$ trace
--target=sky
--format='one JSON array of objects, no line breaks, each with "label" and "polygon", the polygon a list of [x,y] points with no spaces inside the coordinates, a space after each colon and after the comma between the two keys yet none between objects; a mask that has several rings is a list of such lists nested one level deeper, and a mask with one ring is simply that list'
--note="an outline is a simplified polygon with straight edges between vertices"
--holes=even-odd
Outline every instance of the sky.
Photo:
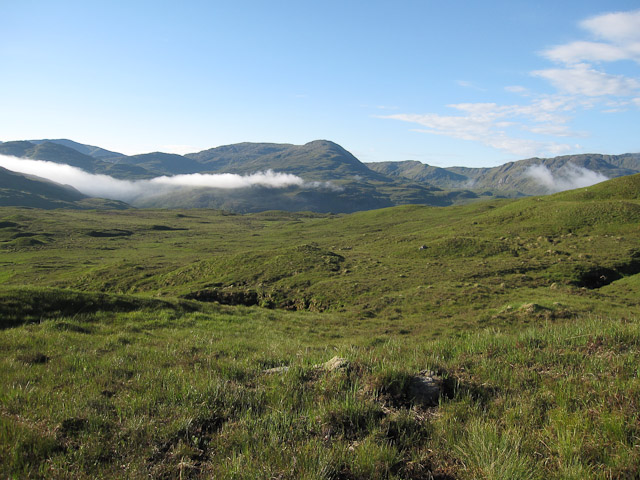
[{"label": "sky", "polygon": [[198,1],[85,1],[0,0],[0,141],[53,138],[65,138],[127,154],[157,151],[187,153],[240,142],[266,142],[302,144],[318,139],[333,140],[365,162],[415,160],[437,166],[489,167],[520,159],[582,153],[617,154],[640,151],[640,5],[639,1],[547,0],[530,1],[348,0],[315,2],[270,0]]}]

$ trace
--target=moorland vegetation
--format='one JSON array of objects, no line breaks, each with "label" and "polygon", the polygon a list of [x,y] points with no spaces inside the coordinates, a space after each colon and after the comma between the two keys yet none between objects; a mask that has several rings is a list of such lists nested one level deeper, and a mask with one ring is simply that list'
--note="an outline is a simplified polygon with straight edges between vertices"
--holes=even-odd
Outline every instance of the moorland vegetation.
[{"label": "moorland vegetation", "polygon": [[[633,478],[640,476],[640,175],[619,178],[586,188],[543,197],[494,200],[444,208],[409,205],[343,215],[273,211],[244,215],[212,210],[47,210],[7,207],[0,208],[0,476],[12,478],[207,478],[409,479],[440,478],[534,479]],[[438,387],[436,402],[422,400],[415,387],[428,379]]]}]

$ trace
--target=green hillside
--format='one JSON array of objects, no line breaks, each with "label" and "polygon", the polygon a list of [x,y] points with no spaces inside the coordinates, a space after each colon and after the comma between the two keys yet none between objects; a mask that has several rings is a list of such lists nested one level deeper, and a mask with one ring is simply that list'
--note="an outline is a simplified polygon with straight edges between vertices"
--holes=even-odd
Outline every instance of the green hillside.
[{"label": "green hillside", "polygon": [[174,175],[195,173],[202,172],[202,165],[198,162],[183,156],[175,154],[170,154],[159,152],[145,154],[120,157],[114,162],[119,165],[134,165],[142,168],[150,172],[156,176],[163,175]]},{"label": "green hillside", "polygon": [[6,155],[69,165],[93,174],[105,174],[116,178],[125,179],[152,178],[154,175],[143,168],[134,165],[116,164],[95,158],[62,144],[47,142],[35,144],[27,141],[15,141],[0,143],[0,155]]},{"label": "green hillside", "polygon": [[88,155],[94,158],[101,159],[109,161],[113,161],[118,158],[124,156],[123,154],[111,151],[95,146],[83,144],[67,139],[47,139],[43,140],[29,140],[30,143],[35,144],[52,143],[61,145],[75,150],[83,154]]},{"label": "green hillside", "polygon": [[0,206],[6,206],[27,207],[43,209],[71,208],[76,209],[120,209],[131,208],[127,204],[113,200],[94,198],[90,198],[67,185],[61,185],[42,178],[13,172],[0,167]]},{"label": "green hillside", "polygon": [[373,172],[340,146],[328,141],[315,141],[302,146],[271,144],[240,144],[217,148],[186,156],[158,152],[132,156],[121,156],[104,161],[81,152],[91,148],[70,141],[35,143],[26,142],[7,142],[0,145],[0,154],[72,165],[93,174],[106,174],[118,179],[129,180],[148,179],[164,175],[168,176],[194,173],[225,174],[230,173],[244,175],[272,170],[276,172],[298,175],[305,181],[304,185],[287,189],[255,187],[238,189],[186,188],[169,192],[151,192],[136,199],[133,203],[135,207],[152,208],[213,208],[245,213],[273,210],[329,212],[347,213],[413,203],[443,206],[467,202],[478,198],[478,194],[465,190],[449,191],[401,179],[393,179]]},{"label": "green hillside", "polygon": [[640,174],[557,195],[516,200],[496,200],[445,208],[405,206],[341,215],[273,211],[244,215],[208,210],[150,210],[94,211],[0,208],[0,475],[9,478],[125,478],[492,479],[636,478],[640,473],[638,359],[640,355]]},{"label": "green hillside", "polygon": [[308,180],[317,180],[321,181],[332,180],[353,181],[354,177],[361,179],[384,181],[389,181],[389,179],[370,170],[350,153],[340,146],[332,142],[324,140],[318,140],[302,145],[276,144],[244,143],[219,147],[192,154],[185,155],[197,161],[205,166],[208,171],[245,174],[268,169],[298,175]]}]

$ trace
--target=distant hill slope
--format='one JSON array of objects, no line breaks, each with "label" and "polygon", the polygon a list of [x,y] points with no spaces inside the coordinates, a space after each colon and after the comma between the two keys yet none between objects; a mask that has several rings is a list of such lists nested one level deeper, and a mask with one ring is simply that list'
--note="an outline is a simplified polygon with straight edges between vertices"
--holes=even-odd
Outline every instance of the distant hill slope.
[{"label": "distant hill slope", "polygon": [[120,153],[111,151],[95,146],[83,144],[67,139],[46,139],[42,140],[29,140],[29,142],[34,144],[51,143],[58,144],[75,150],[83,154],[99,159],[115,159],[119,157],[123,157],[124,155]]},{"label": "distant hill slope", "polygon": [[28,176],[13,172],[0,167],[0,205],[5,206],[29,206],[41,208],[59,208],[72,206],[74,202],[87,198],[87,197],[71,187],[54,183],[47,180],[31,176]]},{"label": "distant hill slope", "polygon": [[318,140],[302,145],[255,143],[243,143],[215,148],[196,153],[186,155],[186,157],[194,160],[203,165],[206,171],[244,174],[269,169],[301,176],[307,180],[326,181],[349,181],[365,179],[386,182],[392,181],[387,177],[374,172],[349,152],[336,143],[324,140]]},{"label": "distant hill slope", "polygon": [[425,182],[446,189],[471,188],[477,191],[487,190],[504,193],[527,195],[538,195],[552,193],[554,190],[553,186],[543,183],[532,174],[530,168],[539,165],[546,167],[552,175],[560,175],[569,185],[572,178],[581,174],[580,169],[586,169],[609,178],[624,176],[640,172],[640,154],[609,155],[593,154],[582,154],[547,158],[534,158],[511,162],[492,168],[475,168],[459,167],[439,168],[413,161],[369,163],[366,165],[376,172],[391,176],[404,178],[420,182]]},{"label": "distant hill slope", "polygon": [[126,179],[151,178],[155,175],[143,168],[134,165],[118,164],[104,161],[82,153],[77,150],[58,143],[48,142],[36,144],[29,141],[12,141],[0,144],[0,154],[23,158],[46,161],[74,166],[90,173],[111,175],[115,178]]},{"label": "distant hill slope", "polygon": [[152,153],[120,157],[114,160],[117,165],[133,165],[159,175],[170,175],[200,173],[203,169],[203,165],[195,160],[176,154],[171,154],[159,152]]},{"label": "distant hill slope", "polygon": [[70,186],[58,184],[42,178],[13,172],[0,167],[0,206],[20,206],[47,209],[62,208],[85,209],[119,209],[130,208],[126,203],[111,200],[90,198]]},{"label": "distant hill slope", "polygon": [[68,140],[0,142],[0,154],[70,165],[94,174],[104,174],[119,179],[132,181],[162,176],[197,174],[229,174],[248,175],[269,170],[300,176],[304,183],[286,188],[255,187],[230,189],[196,187],[167,190],[146,190],[131,200],[137,207],[188,208],[218,208],[242,213],[278,209],[282,210],[345,213],[409,204],[444,206],[463,203],[494,196],[514,196],[546,194],[590,184],[610,178],[630,175],[640,171],[640,154],[612,155],[587,154],[543,159],[535,158],[508,163],[495,168],[435,167],[413,161],[364,164],[340,145],[326,140],[316,140],[303,145],[260,143],[243,143],[218,147],[182,156],[159,152],[138,155],[109,157],[114,152]]},{"label": "distant hill slope", "polygon": [[71,165],[91,173],[109,175],[119,179],[133,180],[192,173],[215,174],[230,173],[244,175],[268,170],[300,176],[305,182],[302,186],[286,188],[269,188],[259,187],[232,189],[199,188],[181,189],[166,193],[148,193],[133,202],[135,206],[171,208],[219,208],[243,213],[277,209],[285,210],[346,213],[412,203],[443,206],[464,202],[477,198],[477,194],[466,190],[452,192],[402,178],[392,178],[372,171],[342,147],[332,142],[321,140],[302,145],[245,143],[216,148],[184,156],[159,152],[132,156],[121,156],[106,162],[59,143],[47,142],[36,144],[26,141],[0,143],[0,154]]}]

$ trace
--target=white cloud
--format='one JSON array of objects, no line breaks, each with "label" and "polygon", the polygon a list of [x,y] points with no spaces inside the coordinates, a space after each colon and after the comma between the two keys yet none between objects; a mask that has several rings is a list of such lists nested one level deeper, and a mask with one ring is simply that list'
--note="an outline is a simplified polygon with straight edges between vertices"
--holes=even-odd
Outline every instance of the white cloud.
[{"label": "white cloud", "polygon": [[609,62],[630,59],[632,52],[618,46],[605,43],[581,41],[577,41],[567,44],[557,46],[541,52],[542,56],[555,62],[571,64],[586,61],[598,62],[602,61]]},{"label": "white cloud", "polygon": [[[575,132],[568,126],[576,112],[602,107],[602,113],[614,113],[633,105],[640,107],[640,78],[608,73],[602,68],[602,63],[627,60],[634,60],[640,63],[640,10],[605,14],[586,19],[580,24],[593,38],[555,46],[540,53],[543,57],[560,64],[554,68],[542,69],[530,72],[531,76],[547,80],[558,92],[551,95],[539,95],[519,85],[503,87],[505,91],[521,95],[529,101],[525,104],[503,105],[492,103],[463,103],[446,105],[458,111],[461,115],[443,115],[435,113],[417,114],[402,114],[380,117],[415,123],[425,128],[417,130],[427,133],[480,142],[485,145],[518,155],[565,154],[581,146],[575,144],[569,145],[530,136],[563,138],[589,136],[587,132]],[[457,83],[464,87],[473,87],[473,82],[466,80]]]},{"label": "white cloud", "polygon": [[494,103],[466,103],[446,105],[463,113],[462,115],[417,114],[399,114],[380,117],[414,123],[426,128],[414,130],[420,132],[448,136],[460,139],[480,142],[487,146],[521,156],[568,153],[575,146],[549,141],[521,138],[523,130],[540,135],[562,137],[577,136],[565,125],[568,120],[567,114],[576,108],[578,104],[571,97],[557,96],[544,96],[535,98],[528,105],[501,105]]},{"label": "white cloud", "polygon": [[580,22],[580,26],[600,41],[576,41],[566,44],[553,47],[541,52],[542,56],[556,62],[571,64],[583,62],[611,62],[625,60],[632,60],[640,63],[640,10],[629,12],[616,12],[599,15]]},{"label": "white cloud", "polygon": [[[541,135],[547,135],[559,137],[573,137],[578,135],[567,126],[565,125],[544,125],[528,126],[524,125],[523,128],[533,133]],[[580,135],[584,137],[584,134]]]},{"label": "white cloud", "polygon": [[140,198],[161,194],[180,189],[193,188],[205,188],[230,189],[247,188],[255,186],[274,188],[285,188],[291,186],[307,186],[313,188],[331,188],[327,184],[307,184],[302,178],[290,174],[274,172],[270,170],[249,175],[223,174],[199,174],[168,176],[157,177],[152,179],[131,181],[118,179],[105,175],[97,175],[86,172],[78,168],[67,165],[44,161],[23,159],[0,155],[0,167],[13,171],[38,176],[65,185],[70,185],[86,195],[120,200],[130,202]]},{"label": "white cloud", "polygon": [[640,89],[640,81],[620,75],[610,75],[594,69],[589,64],[581,63],[568,68],[540,70],[532,72],[533,76],[544,78],[550,81],[560,91],[575,95],[583,95],[591,97],[608,96],[608,95],[619,96],[628,96],[633,94]]},{"label": "white cloud", "polygon": [[615,12],[599,15],[585,20],[580,23],[581,27],[589,31],[593,34],[599,37],[609,41],[622,43],[640,41],[640,10],[628,12]]},{"label": "white cloud", "polygon": [[601,173],[599,173],[570,163],[553,173],[547,166],[541,164],[529,166],[524,175],[533,179],[538,183],[546,188],[551,192],[556,192],[590,186],[609,179]]},{"label": "white cloud", "polygon": [[474,82],[463,80],[457,80],[456,83],[457,84],[462,87],[471,89],[479,91],[486,91],[486,89],[480,87],[473,83]]},{"label": "white cloud", "polygon": [[504,90],[508,92],[513,93],[524,95],[528,94],[529,92],[530,91],[526,88],[522,86],[516,85],[512,85],[514,86],[508,86],[504,87]]},{"label": "white cloud", "polygon": [[[417,124],[428,128],[413,130],[420,132],[448,136],[464,140],[477,141],[487,146],[521,156],[534,156],[544,154],[555,154],[566,153],[571,150],[571,146],[554,142],[547,142],[517,137],[506,132],[508,128],[516,128],[532,131],[530,127],[518,121],[512,121],[521,116],[525,116],[531,119],[546,120],[550,118],[559,122],[561,117],[553,117],[549,111],[550,105],[545,102],[541,102],[536,105],[524,106],[512,105],[502,106],[484,103],[448,105],[466,113],[468,115],[448,116],[433,114],[402,114],[390,115],[382,118],[394,119]],[[546,132],[534,132],[549,135],[553,133],[553,129],[562,136],[568,136],[568,129],[560,125],[545,125],[538,128],[547,128]]]}]

